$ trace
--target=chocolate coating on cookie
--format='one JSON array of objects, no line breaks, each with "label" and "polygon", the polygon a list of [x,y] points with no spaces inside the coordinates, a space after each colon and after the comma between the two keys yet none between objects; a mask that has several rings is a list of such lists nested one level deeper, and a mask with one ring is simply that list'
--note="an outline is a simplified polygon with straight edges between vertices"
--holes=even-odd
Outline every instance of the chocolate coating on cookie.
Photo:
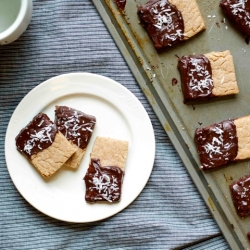
[{"label": "chocolate coating on cookie", "polygon": [[178,59],[178,67],[181,77],[181,81],[183,94],[184,98],[184,102],[186,102],[203,99],[207,99],[213,96],[212,91],[213,88],[212,71],[209,59],[203,55],[194,55],[192,56],[184,56]]},{"label": "chocolate coating on cookie", "polygon": [[70,141],[71,141],[79,147],[79,148],[84,149],[86,148],[88,144],[90,139],[96,122],[96,118],[93,116],[84,113],[75,109],[64,106],[57,106],[55,111],[56,119],[55,121],[59,131]]},{"label": "chocolate coating on cookie", "polygon": [[236,27],[243,34],[247,36],[250,36],[250,0],[222,0],[220,3],[220,7],[224,13],[228,18]]},{"label": "chocolate coating on cookie", "polygon": [[249,241],[250,239],[250,230],[247,234],[247,237]]},{"label": "chocolate coating on cookie", "polygon": [[250,175],[247,175],[234,182],[230,185],[230,187],[232,198],[237,214],[241,217],[245,217],[249,215],[250,215]]},{"label": "chocolate coating on cookie", "polygon": [[149,36],[153,42],[154,47],[158,50],[168,46],[171,46],[178,43],[184,39],[184,23],[181,12],[174,5],[170,4],[168,0],[150,0],[145,4],[140,6],[137,12],[140,19],[141,23],[147,31]]},{"label": "chocolate coating on cookie", "polygon": [[126,4],[126,0],[115,0],[116,4],[118,8],[118,9],[123,11],[125,8]]},{"label": "chocolate coating on cookie", "polygon": [[49,147],[53,142],[58,131],[56,126],[49,118],[46,114],[40,113],[39,114],[35,116],[31,122],[24,128],[19,133],[16,138],[16,145],[18,150],[29,158],[33,155]]},{"label": "chocolate coating on cookie", "polygon": [[121,190],[124,173],[119,167],[113,166],[105,166],[101,167],[100,160],[98,159],[91,159],[88,170],[84,178],[86,186],[86,191],[85,200],[89,202],[104,201],[112,202],[120,200],[121,194]]},{"label": "chocolate coating on cookie", "polygon": [[200,161],[203,169],[205,170],[214,168],[225,165],[231,162],[236,158],[238,150],[238,140],[236,134],[236,127],[233,120],[227,120],[204,128],[200,128],[196,129],[195,134],[195,142],[197,147],[197,151],[200,157]]}]

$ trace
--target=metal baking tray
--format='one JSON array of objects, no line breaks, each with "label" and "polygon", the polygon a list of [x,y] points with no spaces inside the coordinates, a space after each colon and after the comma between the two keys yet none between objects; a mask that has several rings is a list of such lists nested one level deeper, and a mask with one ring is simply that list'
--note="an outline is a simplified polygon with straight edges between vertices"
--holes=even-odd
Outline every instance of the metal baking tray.
[{"label": "metal baking tray", "polygon": [[[220,228],[229,245],[233,249],[250,249],[250,245],[246,235],[250,228],[250,218],[240,219],[236,213],[232,202],[229,187],[230,183],[245,175],[250,173],[250,161],[239,162],[213,171],[203,173],[199,167],[199,159],[193,139],[196,127],[202,127],[231,118],[235,118],[250,115],[250,80],[249,76],[250,56],[250,49],[244,37],[225,19],[219,7],[219,0],[215,1],[196,0],[199,6],[206,23],[206,30],[188,40],[161,53],[157,53],[153,46],[151,41],[146,32],[139,22],[137,14],[137,7],[148,0],[127,0],[124,12],[119,11],[114,0],[92,0],[134,75],[137,81],[153,108],[161,123],[179,154],[190,175]],[[200,54],[225,50],[229,50],[233,56],[237,80],[240,91],[239,95],[220,99],[216,99],[191,105],[184,104],[181,89],[179,73],[177,69],[177,56],[188,55],[195,53]],[[173,78],[177,79],[178,84],[172,83]]]}]

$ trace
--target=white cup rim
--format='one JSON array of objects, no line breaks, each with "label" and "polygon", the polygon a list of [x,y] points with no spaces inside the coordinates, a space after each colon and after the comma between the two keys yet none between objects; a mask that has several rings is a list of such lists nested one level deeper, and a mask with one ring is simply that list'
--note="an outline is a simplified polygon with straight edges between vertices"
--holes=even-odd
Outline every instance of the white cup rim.
[{"label": "white cup rim", "polygon": [[21,3],[20,10],[16,19],[12,25],[2,32],[0,32],[0,41],[3,40],[7,38],[17,30],[22,23],[25,18],[26,13],[29,6],[29,4],[28,0],[21,0]]}]

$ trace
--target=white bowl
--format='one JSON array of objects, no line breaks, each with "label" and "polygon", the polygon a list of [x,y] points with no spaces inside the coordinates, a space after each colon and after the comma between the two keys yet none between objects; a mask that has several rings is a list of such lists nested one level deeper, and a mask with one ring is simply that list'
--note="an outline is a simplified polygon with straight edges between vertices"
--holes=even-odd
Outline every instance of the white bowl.
[{"label": "white bowl", "polygon": [[8,44],[14,41],[20,37],[24,32],[27,28],[31,20],[32,15],[33,5],[32,0],[21,0],[21,3],[19,11],[16,18],[8,28],[1,32],[0,33],[0,45],[3,45]]}]

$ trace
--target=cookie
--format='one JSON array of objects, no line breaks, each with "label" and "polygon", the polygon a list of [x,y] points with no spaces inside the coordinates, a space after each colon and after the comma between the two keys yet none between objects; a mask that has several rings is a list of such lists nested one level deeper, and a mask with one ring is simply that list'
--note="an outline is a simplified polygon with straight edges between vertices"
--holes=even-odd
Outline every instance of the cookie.
[{"label": "cookie", "polygon": [[71,144],[62,134],[57,128],[55,124],[51,121],[47,115],[39,112],[27,126],[20,131],[16,138],[16,142],[17,150],[26,156],[29,160],[36,168],[43,177],[49,177],[53,175],[71,156],[75,151]]},{"label": "cookie", "polygon": [[213,169],[241,160],[250,159],[250,116],[247,116],[235,119],[231,119],[202,128],[196,129],[195,134],[195,141],[201,164],[201,168],[205,170]]},{"label": "cookie", "polygon": [[250,0],[222,0],[219,5],[222,10],[224,14],[232,23],[243,35],[250,36]]},{"label": "cookie", "polygon": [[121,197],[123,179],[128,149],[128,142],[126,141],[103,137],[97,137],[94,144],[91,154],[91,158],[88,170],[84,178],[86,189],[85,200],[89,202],[103,201],[114,202],[119,201]]},{"label": "cookie", "polygon": [[184,56],[178,59],[178,67],[181,77],[182,90],[185,103],[198,100],[207,100],[213,97],[219,97],[237,94],[239,93],[239,89],[237,84],[235,70],[232,56],[228,50],[227,51],[217,52],[213,52],[205,54],[196,55]]},{"label": "cookie", "polygon": [[180,42],[188,39],[194,36],[201,31],[205,29],[205,23],[201,13],[197,4],[195,0],[151,0],[146,3],[138,7],[137,13],[139,17],[141,23],[145,28],[147,32],[153,43],[154,47],[158,50],[160,50],[166,47],[170,47]]},{"label": "cookie", "polygon": [[234,206],[237,213],[240,217],[245,217],[249,215],[250,215],[250,175],[246,175],[235,181],[229,186],[231,191],[231,194]]},{"label": "cookie", "polygon": [[55,115],[55,122],[57,126],[59,131],[65,136],[75,149],[76,151],[72,156],[65,164],[67,166],[74,169],[78,168],[81,162],[92,135],[96,122],[96,118],[93,116],[72,108],[64,106],[56,106]]}]

